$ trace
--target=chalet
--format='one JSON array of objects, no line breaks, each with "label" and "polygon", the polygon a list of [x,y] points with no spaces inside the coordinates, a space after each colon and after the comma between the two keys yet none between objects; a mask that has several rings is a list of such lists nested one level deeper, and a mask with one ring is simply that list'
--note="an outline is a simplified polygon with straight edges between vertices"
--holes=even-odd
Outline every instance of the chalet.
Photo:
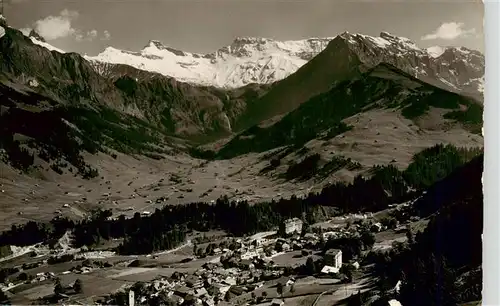
[{"label": "chalet", "polygon": [[218,255],[222,253],[222,250],[219,248],[215,248],[213,251],[215,255]]},{"label": "chalet", "polygon": [[183,286],[179,286],[174,290],[174,294],[185,299],[187,297],[194,294],[194,291],[191,289],[187,287]]},{"label": "chalet", "polygon": [[208,294],[207,290],[206,289],[202,287],[203,288],[196,289],[194,292],[194,296],[198,298],[202,297]]},{"label": "chalet", "polygon": [[234,285],[236,285],[236,279],[234,277],[230,276],[226,277],[223,281],[225,284],[233,286]]},{"label": "chalet", "polygon": [[199,288],[203,286],[203,281],[198,277],[192,275],[188,275],[185,280],[187,286],[191,288]]},{"label": "chalet", "polygon": [[230,297],[233,297],[238,296],[244,293],[245,292],[242,287],[238,286],[231,286],[227,292],[226,294],[230,294]]},{"label": "chalet", "polygon": [[215,302],[213,298],[207,298],[203,300],[203,305],[206,306],[215,306]]},{"label": "chalet", "polygon": [[212,285],[214,286],[213,287],[215,292],[220,295],[225,295],[230,288],[232,286],[222,283],[216,283]]},{"label": "chalet", "polygon": [[342,251],[337,249],[331,249],[327,251],[326,251],[324,259],[327,266],[331,266],[338,269],[342,266]]},{"label": "chalet", "polygon": [[199,277],[203,275],[207,272],[207,270],[203,268],[199,268],[201,269],[197,269],[194,273],[194,275]]},{"label": "chalet", "polygon": [[379,232],[381,231],[383,227],[381,223],[376,223],[371,226],[371,231],[374,232]]}]

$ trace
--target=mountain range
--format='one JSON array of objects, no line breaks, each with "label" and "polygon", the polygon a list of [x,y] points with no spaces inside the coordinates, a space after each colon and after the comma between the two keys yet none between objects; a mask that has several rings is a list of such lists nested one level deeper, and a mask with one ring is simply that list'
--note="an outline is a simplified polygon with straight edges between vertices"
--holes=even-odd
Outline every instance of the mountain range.
[{"label": "mountain range", "polygon": [[[480,52],[462,47],[433,47],[422,49],[409,39],[402,37],[396,37],[384,31],[377,37],[345,32],[335,37],[325,38],[312,38],[300,40],[278,41],[273,39],[252,37],[238,37],[229,45],[207,54],[201,54],[186,52],[169,47],[156,40],[152,40],[139,52],[116,49],[110,46],[96,56],[84,56],[102,76],[109,76],[113,74],[112,64],[125,64],[141,70],[158,73],[175,78],[180,81],[199,85],[212,86],[227,89],[241,87],[252,83],[267,84],[281,80],[292,74],[326,48],[333,39],[344,39],[355,51],[363,63],[373,66],[381,62],[388,62],[417,77],[433,79],[452,89],[472,94],[482,93],[484,84],[484,57]],[[59,52],[63,51],[47,44],[38,34],[32,31],[29,35],[34,42]]]},{"label": "mountain range", "polygon": [[[35,108],[38,116],[60,117],[76,131],[78,139],[85,138],[86,145],[95,148],[105,147],[128,152],[146,151],[163,152],[160,148],[165,146],[191,150],[198,145],[216,142],[209,151],[196,149],[199,155],[223,158],[232,158],[252,152],[263,152],[285,146],[299,147],[318,139],[337,141],[361,128],[351,121],[354,116],[373,116],[369,121],[377,122],[376,110],[385,112],[384,118],[410,125],[411,135],[421,140],[436,132],[472,139],[477,145],[482,121],[482,83],[484,79],[484,56],[478,51],[455,47],[420,49],[413,41],[384,32],[377,37],[345,32],[332,38],[280,42],[262,38],[237,38],[231,45],[206,55],[184,52],[167,47],[153,40],[140,53],[108,48],[96,57],[64,52],[50,45],[33,31],[26,35],[3,22],[5,33],[0,40],[0,62],[3,96],[9,102],[2,112],[6,122],[17,122]],[[4,126],[4,134],[26,133],[38,127],[32,126],[21,131],[14,125]],[[38,142],[45,143],[54,139],[46,135]],[[36,132],[28,136],[37,140]],[[28,111],[25,104],[32,104]]]},{"label": "mountain range", "polygon": [[142,70],[160,73],[164,75],[173,77],[181,81],[201,85],[214,86],[222,88],[236,88],[252,83],[267,84],[283,79],[292,73],[325,48],[330,39],[326,38],[316,38],[294,41],[276,41],[271,39],[247,37],[238,37],[231,44],[211,53],[205,54],[188,53],[165,46],[160,41],[151,41],[140,52],[132,52],[109,47],[101,53],[94,57],[86,56],[85,58],[93,63],[99,73],[105,75],[109,74],[106,64],[126,64]]}]

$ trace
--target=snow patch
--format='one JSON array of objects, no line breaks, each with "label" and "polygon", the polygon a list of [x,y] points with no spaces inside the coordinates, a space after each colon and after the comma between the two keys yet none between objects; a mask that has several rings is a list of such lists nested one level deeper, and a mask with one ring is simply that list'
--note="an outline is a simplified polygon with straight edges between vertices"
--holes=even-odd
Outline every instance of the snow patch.
[{"label": "snow patch", "polygon": [[479,79],[478,80],[478,88],[477,88],[479,92],[484,93],[484,77]]},{"label": "snow patch", "polygon": [[[82,132],[77,126],[63,118],[61,118],[61,121],[69,127],[83,134]],[[78,196],[80,196],[79,194]]]},{"label": "snow patch", "polygon": [[375,43],[377,46],[381,48],[385,48],[391,46],[391,42],[381,37],[368,37],[371,41]]},{"label": "snow patch", "polygon": [[427,52],[431,57],[436,58],[440,56],[445,52],[445,48],[438,46],[434,46],[426,49]]},{"label": "snow patch", "polygon": [[37,80],[35,79],[33,79],[28,82],[29,86],[34,87],[35,87],[35,88],[39,86],[39,84]]},{"label": "snow patch", "polygon": [[470,54],[472,52],[466,48],[462,47],[458,47],[460,48],[456,48],[456,50],[466,55]]},{"label": "snow patch", "polygon": [[33,37],[29,37],[34,44],[41,46],[51,51],[55,51],[61,53],[66,53],[66,52],[49,44],[45,42],[43,42]]},{"label": "snow patch", "polygon": [[455,89],[458,89],[455,85],[441,77],[438,79],[445,84]]},{"label": "snow patch", "polygon": [[468,82],[464,83],[464,85],[472,85],[474,82],[477,86],[477,90],[482,93],[484,93],[484,76],[480,78],[474,78],[469,80]]}]

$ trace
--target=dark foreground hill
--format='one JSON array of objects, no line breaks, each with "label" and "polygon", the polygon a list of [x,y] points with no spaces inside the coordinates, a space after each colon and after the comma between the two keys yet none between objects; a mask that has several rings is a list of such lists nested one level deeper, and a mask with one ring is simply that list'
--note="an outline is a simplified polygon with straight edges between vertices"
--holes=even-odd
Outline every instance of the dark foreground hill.
[{"label": "dark foreground hill", "polygon": [[425,195],[414,203],[415,210],[422,216],[433,214],[427,227],[424,231],[411,238],[409,247],[393,251],[378,262],[378,274],[385,280],[392,280],[393,284],[398,280],[403,280],[398,299],[404,305],[455,305],[467,302],[481,300],[482,276],[482,269],[483,196],[481,180],[483,169],[483,154],[457,170],[441,181],[430,187]]}]

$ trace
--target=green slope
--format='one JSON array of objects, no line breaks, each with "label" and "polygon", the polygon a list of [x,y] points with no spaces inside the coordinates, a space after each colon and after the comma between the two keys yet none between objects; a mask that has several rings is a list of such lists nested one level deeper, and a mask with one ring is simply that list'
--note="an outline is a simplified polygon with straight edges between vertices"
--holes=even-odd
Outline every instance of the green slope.
[{"label": "green slope", "polygon": [[406,118],[414,120],[430,111],[433,107],[451,110],[443,116],[464,123],[466,127],[478,133],[482,122],[482,107],[473,100],[438,88],[423,82],[407,74],[388,64],[380,64],[362,75],[358,78],[341,82],[330,91],[317,95],[301,105],[272,126],[266,127],[254,126],[244,131],[235,137],[220,150],[218,154],[219,158],[229,158],[250,152],[261,152],[282,146],[301,146],[307,142],[326,133],[330,137],[346,132],[349,128],[342,120],[369,109],[376,108],[398,108]]},{"label": "green slope", "polygon": [[337,82],[359,76],[364,66],[354,52],[353,52],[344,38],[338,36],[328,44],[327,48],[287,78],[276,83],[271,90],[259,99],[249,103],[248,108],[236,123],[235,130],[239,131],[249,127],[262,121],[290,111],[296,108],[302,103],[314,96],[331,89]]}]

